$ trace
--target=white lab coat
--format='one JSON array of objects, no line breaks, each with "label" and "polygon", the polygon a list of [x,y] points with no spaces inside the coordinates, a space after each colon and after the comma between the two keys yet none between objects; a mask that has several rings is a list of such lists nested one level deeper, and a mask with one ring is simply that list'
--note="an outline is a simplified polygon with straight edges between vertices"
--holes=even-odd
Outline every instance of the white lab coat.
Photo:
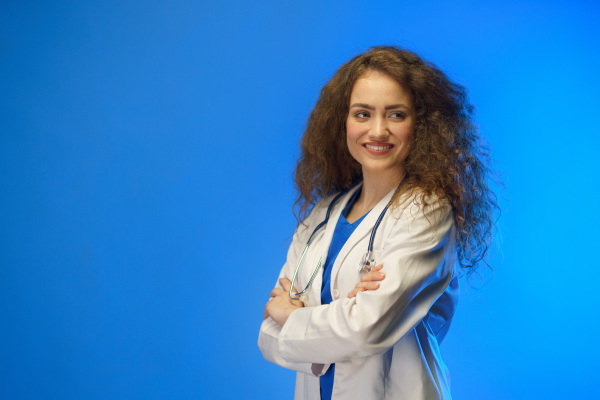
[{"label": "white lab coat", "polygon": [[[330,287],[333,299],[329,305],[321,305],[322,267],[308,290],[308,298],[304,307],[293,312],[282,329],[270,317],[262,322],[258,343],[264,359],[297,372],[295,399],[320,399],[319,376],[326,372],[331,363],[336,363],[332,399],[451,399],[449,375],[441,357],[438,344],[446,333],[458,300],[458,281],[455,275],[455,229],[451,208],[446,202],[426,207],[425,216],[417,197],[410,198],[401,207],[387,211],[375,235],[374,250],[376,265],[382,264],[386,276],[379,289],[360,293],[354,298],[348,300],[347,295],[360,280],[359,263],[367,249],[371,231],[378,217],[392,196],[393,190],[377,204],[354,231],[341,250],[332,267]],[[300,268],[295,286],[299,291],[304,288],[321,257],[324,265],[337,220],[358,186],[340,198],[333,208],[328,224],[316,234]],[[319,202],[295,234],[279,277],[291,279],[298,260],[310,235],[318,224],[324,220],[332,196]]]}]

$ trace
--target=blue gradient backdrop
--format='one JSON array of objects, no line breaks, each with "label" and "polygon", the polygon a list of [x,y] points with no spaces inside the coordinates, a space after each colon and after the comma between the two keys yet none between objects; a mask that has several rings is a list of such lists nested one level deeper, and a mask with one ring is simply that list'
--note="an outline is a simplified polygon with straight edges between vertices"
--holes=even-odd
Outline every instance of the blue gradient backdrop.
[{"label": "blue gradient backdrop", "polygon": [[455,399],[534,399],[592,398],[596,395],[599,268],[596,229],[600,224],[598,177],[600,58],[600,7],[596,1],[453,1],[393,2],[251,1],[194,2],[182,1],[3,1],[0,12],[0,399],[290,399],[295,375],[263,361],[256,345],[263,306],[284,258],[295,223],[291,210],[294,194],[291,177],[305,121],[321,87],[344,61],[375,44],[398,44],[419,52],[469,89],[483,134],[487,137],[507,187],[501,200],[500,253],[492,262],[495,272],[487,284],[463,285],[461,306],[442,350],[450,370]]}]

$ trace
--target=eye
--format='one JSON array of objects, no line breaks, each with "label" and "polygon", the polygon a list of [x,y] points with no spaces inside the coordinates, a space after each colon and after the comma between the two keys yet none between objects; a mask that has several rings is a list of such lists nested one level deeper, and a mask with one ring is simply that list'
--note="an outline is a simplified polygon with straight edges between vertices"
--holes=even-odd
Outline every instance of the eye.
[{"label": "eye", "polygon": [[366,118],[370,117],[370,114],[368,112],[364,111],[360,111],[356,113],[353,115],[357,118]]},{"label": "eye", "polygon": [[393,112],[389,114],[389,117],[395,119],[404,119],[406,118],[406,114],[402,112]]}]

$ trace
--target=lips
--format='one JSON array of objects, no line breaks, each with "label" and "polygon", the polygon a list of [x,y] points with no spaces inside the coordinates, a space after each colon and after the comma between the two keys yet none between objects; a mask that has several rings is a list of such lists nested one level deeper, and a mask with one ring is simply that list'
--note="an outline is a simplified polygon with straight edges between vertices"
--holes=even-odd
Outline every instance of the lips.
[{"label": "lips", "polygon": [[379,155],[385,154],[389,152],[394,146],[393,144],[387,143],[380,143],[370,142],[368,143],[363,143],[362,145],[369,153]]},{"label": "lips", "polygon": [[363,146],[368,149],[373,150],[380,151],[387,150],[393,148],[393,145],[389,144],[390,145],[378,145],[364,144]]}]

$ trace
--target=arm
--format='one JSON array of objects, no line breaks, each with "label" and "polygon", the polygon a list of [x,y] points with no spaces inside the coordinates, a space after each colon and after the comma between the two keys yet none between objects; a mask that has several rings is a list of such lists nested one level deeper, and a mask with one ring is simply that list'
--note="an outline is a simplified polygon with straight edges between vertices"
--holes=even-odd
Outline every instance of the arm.
[{"label": "arm", "polygon": [[278,347],[278,338],[281,328],[271,318],[267,318],[262,323],[259,336],[258,345],[263,356],[266,360],[282,367],[292,370],[309,374],[311,374],[312,363],[308,362],[290,362],[284,359],[280,354]]},{"label": "arm", "polygon": [[348,294],[347,298],[354,298],[358,293],[363,292],[369,290],[377,290],[380,286],[379,281],[385,279],[385,273],[380,272],[384,265],[378,265],[373,267],[371,271],[362,275],[361,277],[361,281],[357,283],[354,289]]},{"label": "arm", "polygon": [[[265,308],[264,320],[261,326],[258,341],[258,345],[264,359],[285,368],[305,373],[318,375],[321,371],[314,373],[312,362],[290,362],[286,360],[280,355],[278,341],[281,330],[281,326],[270,317],[267,312],[268,307],[272,306],[270,300]],[[321,216],[323,207],[315,206],[315,210],[310,215],[305,222],[307,226],[301,224],[294,235],[292,242],[288,251],[286,262],[280,272],[277,283],[269,296],[274,297],[282,296],[272,302],[289,300],[288,293],[289,286],[285,287],[282,283],[289,282],[292,277],[298,259],[310,234],[314,228],[311,223],[312,220],[318,220]],[[327,205],[323,206],[326,210]]]},{"label": "arm", "polygon": [[446,204],[427,206],[424,213],[414,202],[402,214],[385,240],[381,257],[386,278],[379,289],[360,293],[356,297],[337,300],[328,305],[300,309],[293,312],[287,320],[279,335],[279,354],[289,362],[308,361],[327,364],[384,352],[400,340],[423,319],[432,305],[448,286],[452,274],[455,230],[450,206]]}]

